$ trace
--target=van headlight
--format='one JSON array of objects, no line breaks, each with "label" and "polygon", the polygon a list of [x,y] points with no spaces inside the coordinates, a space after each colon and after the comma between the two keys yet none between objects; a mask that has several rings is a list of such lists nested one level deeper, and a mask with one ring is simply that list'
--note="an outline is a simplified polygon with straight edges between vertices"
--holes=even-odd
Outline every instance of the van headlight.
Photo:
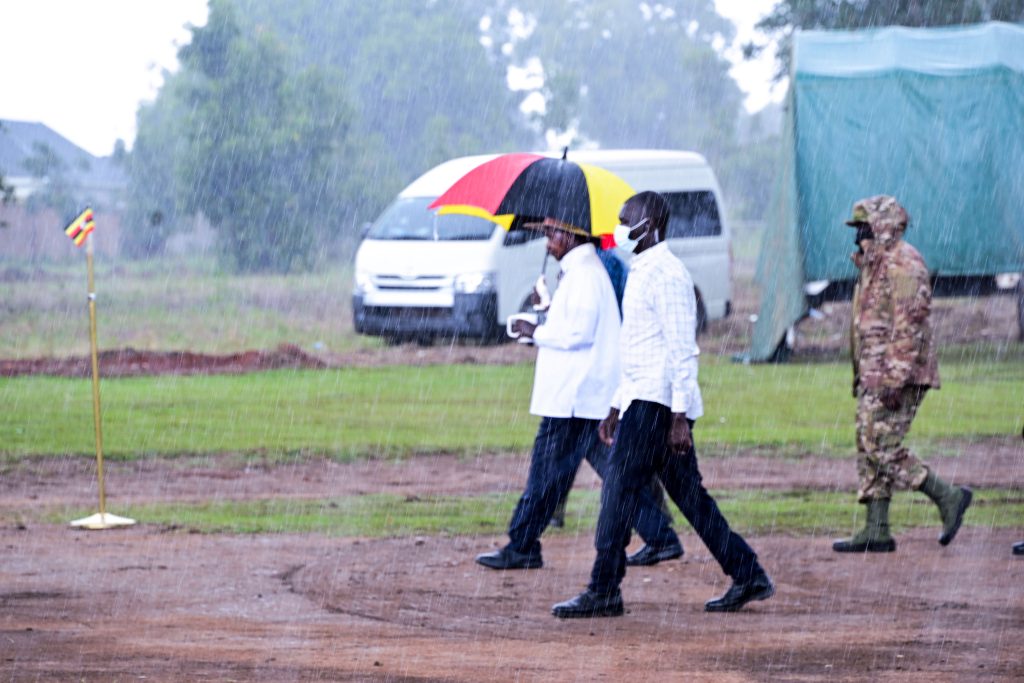
[{"label": "van headlight", "polygon": [[353,294],[359,295],[363,293],[372,286],[372,281],[369,273],[357,271],[354,277],[354,281]]},{"label": "van headlight", "polygon": [[468,294],[475,293],[481,293],[494,291],[496,287],[496,280],[495,273],[491,272],[478,272],[474,273],[467,273],[456,275],[453,281],[453,287],[455,292]]}]

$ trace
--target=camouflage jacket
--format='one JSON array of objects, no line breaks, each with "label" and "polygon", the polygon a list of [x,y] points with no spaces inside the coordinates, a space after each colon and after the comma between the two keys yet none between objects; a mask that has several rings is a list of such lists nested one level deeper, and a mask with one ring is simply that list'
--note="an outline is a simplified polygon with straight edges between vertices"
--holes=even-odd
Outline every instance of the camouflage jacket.
[{"label": "camouflage jacket", "polygon": [[902,216],[902,223],[888,219],[884,205],[869,218],[875,238],[864,242],[864,253],[855,253],[852,258],[861,271],[854,290],[851,331],[851,346],[855,387],[859,386],[870,391],[916,385],[938,388],[940,383],[930,323],[931,292],[930,279],[923,257],[913,246],[902,240],[907,218],[902,208],[892,200]]}]

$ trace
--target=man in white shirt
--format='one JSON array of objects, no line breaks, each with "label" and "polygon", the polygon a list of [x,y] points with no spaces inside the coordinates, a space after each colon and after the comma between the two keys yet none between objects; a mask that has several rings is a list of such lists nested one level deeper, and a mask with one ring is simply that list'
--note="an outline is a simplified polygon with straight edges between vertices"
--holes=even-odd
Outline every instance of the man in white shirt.
[{"label": "man in white shirt", "polygon": [[[587,232],[548,217],[542,224],[548,239],[547,251],[559,261],[563,272],[543,325],[535,326],[525,321],[516,321],[513,331],[532,339],[538,348],[530,412],[542,418],[534,444],[526,487],[514,511],[509,528],[509,544],[499,550],[479,555],[476,562],[493,569],[531,569],[543,566],[539,537],[548,524],[557,505],[571,487],[581,461],[586,458],[602,477],[607,463],[606,448],[599,439],[598,428],[617,385],[619,374],[618,348],[620,321],[616,298],[607,273]],[[633,525],[652,548],[677,548],[676,558],[683,550],[668,518],[651,495],[650,486],[638,494],[634,513],[626,520],[627,528]]]},{"label": "man in white shirt", "polygon": [[624,297],[620,355],[622,375],[609,412],[599,427],[601,440],[613,446],[602,487],[601,509],[595,536],[596,557],[587,591],[551,609],[559,618],[618,616],[625,611],[619,587],[626,571],[625,549],[629,541],[629,520],[651,476],[657,473],[668,493],[734,584],[722,597],[705,603],[705,611],[736,611],[752,600],[764,600],[774,595],[774,587],[746,541],[733,531],[702,484],[692,437],[693,422],[704,413],[697,377],[696,304],[692,280],[684,265],[670,252],[665,241],[669,216],[668,203],[658,192],[643,192],[627,200],[621,211],[615,242],[635,253]]}]

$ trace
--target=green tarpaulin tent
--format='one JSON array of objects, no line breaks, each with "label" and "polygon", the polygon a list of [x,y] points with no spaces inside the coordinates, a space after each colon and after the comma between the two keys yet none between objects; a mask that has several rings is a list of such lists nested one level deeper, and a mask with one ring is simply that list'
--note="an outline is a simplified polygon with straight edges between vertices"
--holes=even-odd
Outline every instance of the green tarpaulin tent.
[{"label": "green tarpaulin tent", "polygon": [[795,37],[781,176],[769,214],[757,274],[763,301],[752,339],[751,360],[769,360],[787,332],[807,311],[804,284],[815,281],[854,280],[852,232],[844,223],[856,199],[877,194],[894,194],[912,216],[906,239],[921,251],[931,271],[938,277],[986,276],[1024,271],[1024,26],[993,22],[965,27],[936,29],[889,28],[854,32],[799,31]]}]

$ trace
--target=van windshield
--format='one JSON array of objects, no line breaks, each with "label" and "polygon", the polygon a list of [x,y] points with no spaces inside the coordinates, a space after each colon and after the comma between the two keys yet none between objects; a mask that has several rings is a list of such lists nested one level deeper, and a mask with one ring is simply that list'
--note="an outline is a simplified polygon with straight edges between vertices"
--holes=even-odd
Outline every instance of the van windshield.
[{"label": "van windshield", "polygon": [[399,198],[381,214],[367,234],[367,238],[378,240],[468,241],[490,239],[497,227],[495,223],[479,217],[453,214],[439,215],[427,208],[433,198]]}]

